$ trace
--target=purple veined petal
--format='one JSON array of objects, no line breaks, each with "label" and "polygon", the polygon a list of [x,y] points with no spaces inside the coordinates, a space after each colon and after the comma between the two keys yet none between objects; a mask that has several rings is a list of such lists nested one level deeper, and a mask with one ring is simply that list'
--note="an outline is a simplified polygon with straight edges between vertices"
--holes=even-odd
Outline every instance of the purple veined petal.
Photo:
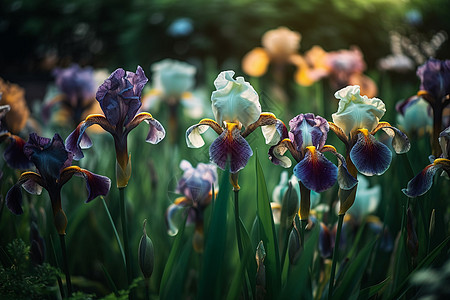
[{"label": "purple veined petal", "polygon": [[359,133],[355,144],[352,148],[350,152],[350,158],[357,169],[362,174],[367,176],[380,175],[384,173],[389,167],[392,159],[392,154],[390,150],[387,146],[380,142],[376,140],[373,136],[369,134],[365,135],[363,133]]},{"label": "purple veined petal", "polygon": [[65,142],[66,142],[66,146],[67,150],[74,154],[74,160],[79,160],[84,157],[82,149],[86,149],[92,147],[92,142],[88,135],[85,132],[87,128],[86,124],[83,120],[77,127],[67,138]]},{"label": "purple veined petal", "polygon": [[295,166],[293,171],[295,176],[302,182],[305,187],[318,193],[326,190],[333,186],[337,179],[338,173],[338,168],[331,162],[321,153],[314,148],[316,147],[307,147],[308,150],[304,158]]},{"label": "purple veined petal", "polygon": [[15,135],[10,135],[10,143],[4,152],[4,158],[7,163],[11,168],[16,169],[20,169],[22,170],[31,168],[32,163],[25,154],[23,150],[25,143],[23,139]]},{"label": "purple veined petal", "polygon": [[97,93],[96,94],[96,99],[100,102],[106,95],[108,91],[114,89],[118,89],[122,78],[124,78],[126,74],[124,70],[122,68],[118,68],[110,75],[98,89]]},{"label": "purple veined petal", "polygon": [[153,118],[145,120],[145,122],[150,125],[148,136],[147,134],[146,142],[153,144],[157,144],[162,140],[164,139],[166,133],[164,128],[161,124],[160,122]]},{"label": "purple veined petal", "polygon": [[240,134],[239,129],[235,126],[229,126],[229,129],[225,130],[210,146],[209,151],[211,161],[218,165],[218,167],[224,170],[229,160],[230,173],[236,173],[245,167],[253,153],[252,149],[248,143]]},{"label": "purple veined petal", "polygon": [[308,146],[314,146],[318,149],[321,149],[325,143],[329,129],[329,125],[327,121],[323,118],[310,113],[298,115],[292,119],[289,123],[290,129],[289,135],[290,139],[294,141],[296,145],[297,151],[301,151]]},{"label": "purple veined petal", "polygon": [[140,97],[143,89],[146,83],[148,82],[148,78],[146,76],[144,71],[141,66],[138,66],[136,72],[137,73],[130,72],[126,72],[126,78],[133,86],[133,91],[135,96]]},{"label": "purple veined petal", "polygon": [[98,196],[106,196],[110,189],[111,185],[111,181],[108,177],[96,174],[84,169],[80,168],[76,166],[72,166],[64,169],[64,173],[60,176],[65,179],[61,179],[67,181],[71,176],[71,174],[76,176],[83,177],[86,181],[86,188],[88,192],[88,197],[85,203],[87,203],[94,199]]},{"label": "purple veined petal", "polygon": [[328,145],[324,145],[324,146],[321,151],[324,152],[330,152],[334,154],[337,158],[338,160],[338,175],[337,180],[340,188],[344,190],[349,190],[353,188],[358,182],[358,180],[350,174],[347,168],[346,162],[344,157],[339,153],[336,150],[333,146]]},{"label": "purple veined petal", "polygon": [[46,180],[53,180],[58,178],[62,169],[67,165],[71,164],[72,157],[66,149],[63,141],[59,134],[55,134],[51,142],[48,138],[43,138],[34,133],[30,134],[29,140],[24,147],[24,152],[34,164],[41,175]]},{"label": "purple veined petal", "polygon": [[20,215],[23,214],[22,203],[22,193],[20,184],[15,184],[14,186],[10,188],[10,189],[6,195],[6,204],[9,210],[16,215]]},{"label": "purple veined petal", "polygon": [[408,183],[407,188],[402,190],[404,194],[410,197],[417,197],[422,195],[426,193],[431,187],[433,183],[433,178],[437,171],[443,168],[446,172],[450,171],[450,160],[444,159],[437,159],[434,163],[426,167],[418,174],[412,179]]}]

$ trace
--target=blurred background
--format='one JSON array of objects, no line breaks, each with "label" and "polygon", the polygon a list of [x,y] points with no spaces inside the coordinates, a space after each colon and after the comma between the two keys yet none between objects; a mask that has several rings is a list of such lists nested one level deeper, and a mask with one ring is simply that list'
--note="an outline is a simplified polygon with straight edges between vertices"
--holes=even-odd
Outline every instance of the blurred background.
[{"label": "blurred background", "polygon": [[[428,50],[420,45],[429,42],[439,31],[446,36],[450,29],[450,20],[447,13],[450,9],[450,2],[446,0],[314,0],[307,1],[283,0],[256,1],[252,0],[194,0],[190,1],[158,0],[149,1],[141,0],[120,1],[116,0],[70,0],[66,1],[50,0],[3,0],[0,4],[0,77],[25,87],[27,102],[42,99],[48,82],[54,80],[50,72],[56,67],[66,67],[74,63],[113,70],[119,67],[134,70],[138,64],[148,71],[151,64],[164,58],[172,58],[187,61],[199,67],[197,75],[202,80],[205,64],[212,64],[219,69],[231,68],[239,72],[241,58],[254,47],[261,45],[261,36],[268,30],[283,26],[302,34],[300,52],[306,51],[314,45],[321,45],[326,52],[357,45],[361,49],[369,71],[379,68],[379,60],[393,52],[392,37],[399,37],[403,52],[414,59],[417,54]],[[437,58],[447,58],[450,49],[449,43],[442,43],[433,54]],[[411,78],[415,78],[415,68],[411,70]]]}]

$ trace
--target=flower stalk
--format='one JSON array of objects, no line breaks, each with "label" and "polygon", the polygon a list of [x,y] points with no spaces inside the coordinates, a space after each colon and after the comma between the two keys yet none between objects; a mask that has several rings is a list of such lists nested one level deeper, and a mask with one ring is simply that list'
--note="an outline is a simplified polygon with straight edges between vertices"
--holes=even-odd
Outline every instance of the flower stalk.
[{"label": "flower stalk", "polygon": [[333,253],[332,265],[331,269],[329,285],[328,298],[330,300],[332,299],[334,286],[334,280],[335,276],[336,266],[338,259],[338,253],[339,249],[340,239],[342,228],[345,213],[343,214],[339,214],[338,217],[338,221],[336,237]]},{"label": "flower stalk", "polygon": [[70,298],[72,294],[72,287],[70,273],[68,265],[67,254],[66,249],[65,238],[65,234],[59,234],[61,247],[63,259],[63,264],[66,281],[66,284],[68,292],[68,297]]},{"label": "flower stalk", "polygon": [[125,188],[119,188],[120,200],[119,198],[120,204],[120,212],[122,227],[123,238],[125,251],[125,266],[127,274],[127,280],[128,286],[130,286],[132,282],[132,273],[130,257],[130,251],[129,242],[127,220],[126,212],[125,197]]}]

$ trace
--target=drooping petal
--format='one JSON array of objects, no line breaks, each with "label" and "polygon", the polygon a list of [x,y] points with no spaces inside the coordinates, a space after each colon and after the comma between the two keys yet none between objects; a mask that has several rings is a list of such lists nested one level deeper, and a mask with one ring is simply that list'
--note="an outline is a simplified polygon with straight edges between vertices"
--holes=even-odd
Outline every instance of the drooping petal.
[{"label": "drooping petal", "polygon": [[29,140],[24,147],[24,152],[34,164],[39,172],[45,180],[56,179],[59,177],[61,170],[65,165],[70,165],[72,157],[66,149],[63,141],[59,134],[55,134],[52,140],[38,136],[36,133],[31,133],[29,139]]},{"label": "drooping petal", "polygon": [[284,123],[280,120],[276,119],[275,124],[263,125],[261,128],[266,144],[271,145],[275,145],[285,138],[288,138],[288,131]]},{"label": "drooping petal", "polygon": [[16,215],[18,215],[23,214],[22,203],[22,195],[21,186],[18,184],[14,184],[10,189],[6,195],[6,204],[9,210]]},{"label": "drooping petal", "polygon": [[242,70],[247,74],[255,77],[259,77],[265,74],[267,70],[270,60],[269,56],[265,49],[258,47],[252,50],[243,57],[242,62]]},{"label": "drooping petal", "polygon": [[[270,129],[273,128],[276,130],[277,122],[279,122],[274,114],[269,112],[263,112],[265,113],[261,113],[257,121],[247,126],[244,131],[241,135],[245,138],[257,128],[260,127],[268,127],[270,128],[266,128],[267,134],[269,134],[267,137],[265,134],[266,141],[266,143],[268,139],[277,139],[277,135],[281,133],[281,130],[277,133]],[[274,134],[276,136],[270,136],[270,134]],[[275,144],[280,140],[278,138],[278,140]],[[263,133],[264,135],[264,130]]]},{"label": "drooping petal", "polygon": [[241,77],[233,78],[235,71],[225,71],[220,73],[214,82],[216,89],[211,95],[212,107],[213,113],[217,122],[222,125],[224,122],[241,124],[245,127],[257,121],[261,113],[261,106],[259,102],[259,97],[253,87]]},{"label": "drooping petal", "polygon": [[209,151],[211,161],[215,163],[223,170],[224,170],[229,160],[230,173],[236,173],[240,170],[245,167],[253,153],[252,149],[248,143],[241,135],[235,123],[234,126],[228,126],[228,129],[223,132],[211,145]]},{"label": "drooping petal", "polygon": [[418,174],[412,179],[407,183],[407,188],[402,190],[404,194],[410,197],[417,197],[422,195],[426,193],[431,187],[433,183],[433,178],[437,171],[441,169],[447,170],[448,173],[450,170],[450,160],[446,159],[437,159],[434,163],[426,167]]},{"label": "drooping petal", "polygon": [[358,135],[356,144],[352,148],[350,152],[350,158],[357,169],[362,174],[367,176],[380,175],[386,171],[390,165],[392,157],[392,153],[388,147],[382,143],[378,141],[371,135],[367,133],[359,133]]},{"label": "drooping petal", "polygon": [[197,124],[193,125],[187,129],[186,134],[186,142],[188,147],[191,148],[198,148],[202,147],[205,143],[201,135],[202,134],[210,127],[212,128],[220,135],[223,131],[222,127],[216,122],[214,120],[208,119],[203,119]]},{"label": "drooping petal", "polygon": [[[166,223],[169,235],[174,236],[178,233],[178,227],[175,223],[174,221],[174,217],[177,212],[186,208],[186,206],[181,204],[171,204],[166,211],[165,216]],[[185,197],[181,197],[182,199],[186,199]]]},{"label": "drooping petal", "polygon": [[442,153],[441,157],[443,158],[450,159],[450,127],[448,127],[442,131],[439,135],[439,142],[442,152]]},{"label": "drooping petal", "polygon": [[27,169],[31,167],[31,162],[25,154],[23,150],[24,144],[25,146],[25,142],[21,137],[14,135],[10,135],[10,143],[4,152],[4,158],[7,163],[11,168],[16,169]]},{"label": "drooping petal", "polygon": [[87,128],[95,124],[99,125],[106,131],[112,133],[114,132],[114,128],[103,115],[96,114],[94,115],[89,115],[84,121],[80,123],[74,131],[67,137],[66,142],[66,148],[74,154],[74,159],[79,160],[84,157],[82,149],[86,149],[92,147],[92,142],[88,136],[85,132]]},{"label": "drooping petal", "polygon": [[338,168],[331,162],[321,153],[316,150],[312,145],[311,147],[307,147],[308,150],[304,158],[295,166],[293,171],[296,177],[302,182],[305,187],[318,193],[324,191],[333,186],[337,179],[338,172]]},{"label": "drooping petal", "polygon": [[409,151],[411,146],[408,138],[407,135],[398,129],[390,125],[389,123],[385,122],[380,122],[378,126],[372,131],[372,135],[373,134],[380,129],[381,129],[393,139],[392,142],[392,146],[394,150],[397,154],[400,154],[405,153]]},{"label": "drooping petal", "polygon": [[165,136],[165,131],[164,127],[160,123],[160,122],[153,118],[151,114],[146,112],[143,112],[136,115],[133,120],[129,122],[125,128],[124,135],[128,134],[128,133],[143,121],[150,125],[149,132],[145,141],[152,144],[158,144]]},{"label": "drooping petal", "polygon": [[330,152],[334,154],[337,158],[338,160],[338,175],[337,180],[340,188],[344,190],[349,190],[353,188],[358,182],[358,180],[349,173],[345,160],[345,158],[339,153],[337,151],[334,147],[329,145],[325,145],[321,150],[323,152]]},{"label": "drooping petal", "polygon": [[294,147],[292,143],[289,139],[285,139],[276,145],[269,148],[269,153],[268,151],[269,158],[275,165],[279,165],[285,168],[289,168],[292,164],[291,160],[286,156],[284,156],[287,150],[294,149]]}]

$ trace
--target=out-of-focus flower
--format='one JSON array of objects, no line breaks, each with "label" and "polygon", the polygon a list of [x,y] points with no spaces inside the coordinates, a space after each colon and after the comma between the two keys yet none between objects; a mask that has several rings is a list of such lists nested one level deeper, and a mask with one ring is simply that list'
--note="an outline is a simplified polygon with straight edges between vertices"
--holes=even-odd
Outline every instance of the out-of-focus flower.
[{"label": "out-of-focus flower", "polygon": [[[290,128],[289,133],[283,122],[278,120],[277,124],[279,135],[278,143],[269,149],[269,159],[275,164],[288,168],[291,166],[291,160],[284,155],[288,149],[298,164],[294,167],[294,174],[303,184],[307,188],[317,192],[321,192],[329,188],[338,180],[341,187],[347,189],[351,189],[357,182],[347,171],[344,158],[336,150],[333,146],[325,145],[326,140],[329,127],[328,122],[323,118],[308,112],[308,114],[301,114],[295,117],[289,122]],[[322,152],[331,152],[338,158],[339,164],[339,172],[337,167],[326,158]]]},{"label": "out-of-focus flower", "polygon": [[216,121],[209,119],[203,119],[198,123],[188,128],[186,132],[186,142],[189,148],[197,148],[202,147],[205,143],[201,136],[210,126],[219,136],[211,145],[209,150],[210,160],[224,170],[228,162],[230,171],[234,177],[233,183],[234,189],[239,189],[236,174],[245,167],[253,153],[251,148],[245,138],[259,126],[266,126],[262,133],[266,136],[266,141],[276,139],[277,131],[275,127],[276,123],[276,117],[270,113],[261,113],[261,108],[258,95],[251,85],[241,77],[233,78],[235,71],[225,71],[220,73],[214,82],[216,89],[211,95],[212,108]]},{"label": "out-of-focus flower", "polygon": [[[406,153],[410,148],[410,144],[406,135],[398,129],[385,122],[379,122],[385,112],[385,104],[379,99],[360,95],[360,86],[349,86],[336,92],[335,97],[340,100],[338,111],[332,115],[334,123],[329,122],[330,127],[338,137],[346,145],[346,160],[350,174],[356,178],[358,171],[367,176],[380,175],[384,173],[390,165],[392,157],[392,153],[388,147],[374,138],[374,134],[381,129],[392,138],[392,145],[396,153]],[[355,197],[355,191],[350,191],[354,195],[351,197],[346,196],[341,198],[346,202],[341,203],[339,214],[344,214],[353,204]]]},{"label": "out-of-focus flower", "polygon": [[279,27],[279,28],[267,31],[262,38],[262,47],[257,47],[245,55],[242,62],[243,71],[249,75],[258,77],[263,75],[266,73],[269,63],[271,62],[275,64],[284,64],[289,63],[291,56],[297,53],[300,46],[301,34],[284,27]]},{"label": "out-of-focus flower", "polygon": [[296,55],[291,57],[291,61],[297,68],[295,75],[295,79],[297,83],[303,86],[310,86],[315,82],[329,75],[330,71],[330,68],[327,62],[327,53],[319,46],[313,46],[310,50],[306,52],[304,56]]},{"label": "out-of-focus flower", "polygon": [[406,73],[406,72],[414,70],[415,66],[415,64],[413,60],[407,56],[403,54],[392,54],[383,58],[378,61],[378,65],[381,70],[390,71],[394,71],[402,73]]},{"label": "out-of-focus flower", "polygon": [[431,157],[432,163],[424,168],[421,172],[408,182],[407,188],[402,190],[408,197],[416,197],[420,196],[424,194],[432,187],[434,175],[441,170],[447,173],[450,177],[450,126],[440,133],[439,140],[439,144],[441,148],[442,155],[438,158]]},{"label": "out-of-focus flower", "polygon": [[[183,196],[176,199],[174,204],[171,204],[167,210],[166,217],[169,235],[177,235],[178,229],[174,223],[173,218],[176,212],[181,209],[186,211],[188,224],[195,223],[195,233],[193,241],[194,249],[199,252],[202,252],[203,248],[203,227],[204,211],[210,203],[212,199],[212,188],[217,182],[216,165],[199,163],[195,169],[188,161],[184,160],[180,163],[180,167],[184,172],[182,177],[179,181],[175,191]],[[216,188],[214,192],[218,192]]]},{"label": "out-of-focus flower", "polygon": [[47,138],[41,137],[34,133],[32,133],[24,147],[24,151],[28,158],[32,161],[38,172],[31,171],[22,173],[16,184],[9,190],[6,196],[6,202],[7,206],[14,214],[18,215],[23,213],[22,204],[22,187],[28,192],[34,194],[40,194],[43,188],[48,191],[52,206],[55,226],[60,235],[64,235],[67,224],[67,219],[61,204],[61,189],[65,183],[75,175],[83,177],[86,181],[86,185],[88,193],[87,203],[100,195],[106,195],[110,188],[111,183],[109,178],[95,174],[89,171],[76,166],[71,166],[73,154],[66,150],[64,143],[61,137],[57,133],[51,140]]},{"label": "out-of-focus flower", "polygon": [[95,101],[95,89],[96,83],[94,70],[90,67],[82,68],[76,64],[74,64],[67,68],[57,68],[52,72],[55,77],[55,83],[58,90],[58,94],[50,99],[45,105],[43,109],[44,117],[48,119],[51,111],[54,107],[59,106],[57,112],[54,117],[54,121],[61,125],[73,124],[77,124],[85,118],[89,113],[100,112],[101,110],[97,101]]},{"label": "out-of-focus flower", "polygon": [[346,212],[350,215],[359,220],[361,220],[365,217],[375,212],[380,202],[381,196],[381,185],[376,185],[372,187],[369,187],[369,182],[365,176],[358,176],[358,188],[356,192],[356,196],[355,201],[351,208]]},{"label": "out-of-focus flower", "polygon": [[444,109],[450,104],[450,60],[443,61],[431,58],[425,63],[417,69],[417,75],[420,79],[421,83],[420,86],[420,90],[417,94],[429,103],[433,111],[433,122],[432,145],[432,153],[435,157],[440,155],[440,149],[438,141],[439,134],[442,130]]},{"label": "out-of-focus flower", "polygon": [[142,68],[138,66],[136,73],[130,72],[126,72],[120,68],[113,72],[98,89],[96,98],[99,103],[104,114],[96,114],[90,115],[83,121],[78,126],[69,136],[66,141],[67,149],[74,153],[74,159],[79,160],[84,156],[82,150],[92,146],[92,142],[85,132],[88,127],[95,124],[99,125],[113,136],[115,144],[116,156],[117,163],[116,170],[117,186],[120,188],[126,187],[131,176],[131,163],[127,147],[127,137],[130,131],[143,121],[151,125],[147,136],[146,141],[153,144],[159,143],[165,136],[165,131],[161,124],[148,113],[144,112],[138,113],[141,106],[141,92],[148,79],[146,77]]},{"label": "out-of-focus flower", "polygon": [[9,113],[5,116],[2,122],[2,126],[6,128],[10,132],[13,134],[18,134],[25,126],[30,115],[30,112],[25,99],[25,93],[24,89],[17,85],[12,83],[6,82],[0,77],[0,94],[2,95],[0,101],[0,105],[9,105],[10,109]]},{"label": "out-of-focus flower", "polygon": [[187,36],[192,33],[194,28],[193,25],[193,21],[189,18],[179,18],[175,20],[174,20],[169,26],[167,30],[168,34],[173,37],[183,37]]},{"label": "out-of-focus flower", "polygon": [[377,87],[374,81],[362,73],[366,70],[366,65],[361,51],[358,47],[352,46],[349,51],[345,49],[331,52],[328,52],[326,58],[329,69],[331,82],[335,89],[339,89],[349,85],[360,85],[362,93],[370,97],[376,96],[377,92]]},{"label": "out-of-focus flower", "polygon": [[[25,145],[25,141],[17,135],[11,133],[6,126],[4,120],[5,116],[10,112],[10,105],[0,105],[0,142],[7,140],[9,141],[9,144],[4,151],[3,156],[8,166],[14,169],[26,169],[30,167],[31,163],[25,155],[23,151],[23,146]],[[2,98],[2,94],[0,92],[0,99]]]},{"label": "out-of-focus flower", "polygon": [[396,108],[399,113],[397,116],[397,121],[400,127],[408,133],[417,133],[418,135],[422,135],[426,132],[432,132],[432,125],[433,121],[431,113],[431,108],[429,104],[422,98],[415,95],[397,104]]}]

